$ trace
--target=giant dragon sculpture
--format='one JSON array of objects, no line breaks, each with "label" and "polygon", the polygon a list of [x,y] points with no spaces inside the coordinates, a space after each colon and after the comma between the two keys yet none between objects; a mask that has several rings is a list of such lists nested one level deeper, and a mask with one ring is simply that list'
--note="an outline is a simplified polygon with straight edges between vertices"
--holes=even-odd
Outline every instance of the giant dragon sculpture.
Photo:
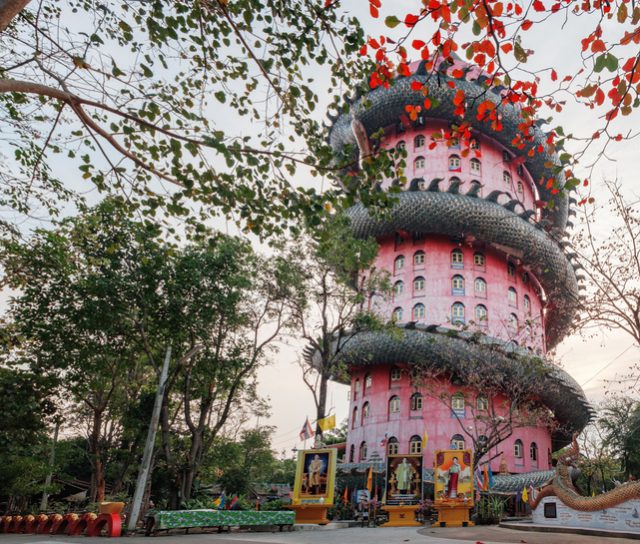
[{"label": "giant dragon sculpture", "polygon": [[592,512],[614,507],[633,499],[640,499],[640,481],[633,481],[624,483],[609,491],[596,496],[582,496],[573,485],[571,475],[571,468],[575,466],[579,456],[579,448],[576,438],[577,434],[574,434],[570,448],[558,458],[555,477],[543,487],[534,499],[530,499],[529,503],[532,509],[536,508],[544,497],[555,496],[567,506],[575,510],[587,512]]}]

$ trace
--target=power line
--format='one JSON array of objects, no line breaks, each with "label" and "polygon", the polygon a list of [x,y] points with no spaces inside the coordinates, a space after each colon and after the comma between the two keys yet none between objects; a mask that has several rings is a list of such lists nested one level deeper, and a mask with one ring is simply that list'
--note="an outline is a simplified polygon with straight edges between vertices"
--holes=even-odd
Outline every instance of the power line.
[{"label": "power line", "polygon": [[630,345],[622,352],[612,360],[599,370],[591,377],[585,382],[581,383],[581,387],[583,387],[592,380],[609,367],[630,349],[636,345],[632,343],[631,345]]}]

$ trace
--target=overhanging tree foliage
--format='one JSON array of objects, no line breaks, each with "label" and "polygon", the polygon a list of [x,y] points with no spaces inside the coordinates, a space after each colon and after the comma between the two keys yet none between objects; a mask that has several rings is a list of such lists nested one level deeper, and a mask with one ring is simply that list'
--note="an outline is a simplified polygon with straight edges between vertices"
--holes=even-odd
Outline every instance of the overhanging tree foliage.
[{"label": "overhanging tree foliage", "polygon": [[[150,214],[159,208],[194,222],[210,216],[212,210],[233,218],[249,231],[267,233],[288,227],[291,218],[313,218],[335,194],[293,186],[291,178],[301,164],[312,174],[339,171],[341,165],[331,164],[321,126],[312,115],[320,100],[315,80],[320,72],[335,88],[358,77],[363,63],[352,57],[364,38],[357,20],[339,11],[337,2],[258,0],[147,1],[126,0],[6,1],[0,3],[0,131],[14,150],[13,157],[2,157],[0,204],[13,213],[28,214],[41,205],[55,212],[58,199],[79,197],[84,179],[101,191],[115,190]],[[4,227],[13,226],[12,213],[5,215]],[[192,215],[193,200],[201,204]]]}]

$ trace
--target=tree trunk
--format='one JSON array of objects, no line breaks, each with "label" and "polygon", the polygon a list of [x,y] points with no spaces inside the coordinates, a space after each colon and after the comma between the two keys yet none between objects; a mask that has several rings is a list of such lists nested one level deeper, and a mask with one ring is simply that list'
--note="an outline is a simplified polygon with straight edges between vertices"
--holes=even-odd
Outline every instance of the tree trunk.
[{"label": "tree trunk", "polygon": [[102,460],[102,452],[100,443],[103,415],[103,409],[98,410],[94,409],[93,414],[93,419],[91,432],[89,438],[89,450],[91,462],[91,467],[92,471],[91,478],[90,497],[92,502],[104,501],[105,491],[104,466]]},{"label": "tree trunk", "polygon": [[[322,419],[326,416],[326,406],[327,398],[328,382],[329,378],[323,373],[321,373],[319,386],[317,410],[316,417],[318,421]],[[321,440],[322,432],[318,423],[316,423],[316,432],[315,439],[314,443],[316,447],[319,446]]]},{"label": "tree trunk", "polygon": [[0,0],[0,32],[4,31],[21,10],[25,8],[27,4],[29,4],[31,0]]}]

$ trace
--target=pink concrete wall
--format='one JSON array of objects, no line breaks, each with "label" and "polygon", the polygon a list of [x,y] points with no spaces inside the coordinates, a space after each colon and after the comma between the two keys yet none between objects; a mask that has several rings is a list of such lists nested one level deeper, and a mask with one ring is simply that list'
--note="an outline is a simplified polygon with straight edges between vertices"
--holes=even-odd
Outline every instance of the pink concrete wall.
[{"label": "pink concrete wall", "polygon": [[[477,395],[467,389],[450,386],[444,389],[435,385],[412,386],[408,373],[402,372],[399,381],[391,381],[391,366],[379,365],[367,369],[359,368],[352,373],[351,400],[346,460],[350,460],[351,445],[354,451],[354,462],[362,461],[359,454],[361,442],[366,441],[369,459],[374,451],[381,457],[385,458],[385,447],[381,443],[386,433],[387,439],[395,437],[399,444],[399,453],[408,453],[411,436],[422,436],[426,429],[428,436],[427,448],[424,452],[426,467],[431,465],[435,450],[448,448],[454,435],[458,434],[466,437],[465,447],[472,447],[472,443],[462,430],[461,424],[468,428],[478,424],[476,435],[482,434],[480,423],[474,420],[470,406],[465,408],[465,417],[460,421],[454,416],[448,403],[437,397],[442,392],[452,393],[463,392],[467,403],[474,403]],[[513,430],[513,435],[492,450],[492,454],[503,452],[510,472],[525,472],[535,470],[546,470],[549,466],[548,456],[551,448],[551,438],[547,427],[526,427]],[[410,398],[417,390],[423,394],[423,409],[415,411],[410,411]],[[389,413],[389,401],[392,396],[398,396],[400,400],[400,413]],[[522,440],[522,458],[515,458],[515,441]],[[530,453],[531,443],[537,444],[537,461],[532,460]],[[491,462],[493,472],[500,471],[500,456]],[[363,418],[363,405],[369,402],[369,417]],[[371,385],[365,389],[365,377],[368,372],[371,377]],[[496,400],[496,410],[500,411],[503,405],[501,400]],[[352,415],[357,407],[357,417],[354,425]]]},{"label": "pink concrete wall", "polygon": [[[417,321],[422,323],[452,326],[452,304],[459,302],[465,306],[465,322],[473,329],[480,329],[493,336],[515,342],[536,352],[544,353],[544,333],[542,323],[542,304],[539,285],[534,275],[522,267],[513,264],[514,275],[510,275],[507,257],[493,249],[453,242],[445,236],[429,236],[416,241],[407,236],[379,239],[380,249],[375,264],[376,268],[391,272],[390,282],[394,285],[398,282],[403,282],[403,292],[389,297],[377,297],[373,308],[387,319],[391,319],[394,309],[402,307],[403,317],[399,322]],[[452,280],[455,275],[464,278],[464,294],[453,294]],[[455,248],[463,252],[462,268],[453,268],[451,253]],[[487,321],[478,321],[475,316],[475,307],[483,304],[487,310]],[[415,319],[412,310],[419,302],[425,306],[425,318]],[[475,290],[475,281],[478,277],[486,281],[486,292],[482,293]],[[413,288],[414,280],[420,277],[424,278],[424,290],[417,291]],[[485,256],[485,266],[477,266],[474,262],[474,256],[477,252]],[[414,255],[420,251],[424,251],[424,264],[414,264]],[[513,314],[517,317],[518,328],[510,326],[508,317]],[[515,303],[508,298],[509,287],[517,290]],[[398,256],[404,256],[404,267],[399,269],[395,265]],[[529,300],[529,309],[525,304],[525,295]]]},{"label": "pink concrete wall", "polygon": [[[376,297],[371,305],[384,317],[390,319],[395,308],[402,308],[403,316],[399,322],[415,321],[452,327],[452,305],[458,302],[464,304],[466,324],[508,341],[513,341],[538,353],[545,352],[543,295],[536,277],[524,266],[515,265],[514,274],[509,274],[509,256],[474,239],[469,232],[469,238],[459,242],[440,235],[428,235],[418,240],[399,235],[379,239],[380,251],[374,266],[390,272],[392,285],[401,280],[404,284],[403,292],[390,298]],[[353,461],[361,461],[360,444],[366,442],[369,458],[374,451],[384,458],[385,452],[381,442],[385,436],[399,440],[399,453],[408,453],[410,439],[427,431],[429,439],[425,455],[427,466],[431,464],[435,449],[448,448],[454,435],[464,435],[458,420],[438,396],[433,384],[415,389],[405,372],[398,382],[390,380],[390,366],[372,366],[368,369],[353,368],[347,455],[349,461],[352,447],[354,451]],[[404,141],[407,153],[405,174],[408,179],[424,178],[426,187],[433,178],[445,178],[439,188],[446,191],[453,176],[463,181],[459,192],[465,194],[470,188],[473,179],[482,184],[482,197],[494,190],[507,191],[511,196],[501,196],[501,204],[514,197],[527,209],[535,209],[536,188],[525,168],[517,169],[505,148],[486,136],[478,136],[481,148],[463,157],[460,149],[448,148],[444,143],[428,150],[432,133],[448,127],[440,121],[427,120],[424,127],[397,133],[394,127],[387,127],[382,145],[390,149]],[[519,472],[548,468],[551,439],[549,429],[541,426],[517,429],[496,449],[503,452],[510,471]],[[410,396],[417,391],[423,394],[422,410],[410,411]],[[452,279],[456,274],[464,278],[464,293],[453,293]],[[394,394],[400,398],[400,413],[389,414],[389,400]],[[487,308],[487,322],[476,320],[475,309],[480,304]],[[451,251],[462,250],[463,265],[452,266]],[[479,425],[467,407],[463,422],[465,426]],[[416,318],[411,312],[417,303],[425,306],[425,317]],[[486,293],[478,293],[475,288],[476,277],[486,280]],[[459,156],[459,171],[452,171],[448,165],[451,155]],[[415,292],[413,285],[417,277],[424,277],[424,289]],[[424,264],[414,264],[414,254],[419,251],[425,252]],[[515,440],[522,440],[522,458],[515,458]],[[473,263],[476,252],[484,254],[484,266]],[[537,461],[532,460],[529,449],[532,443],[537,444]],[[472,171],[471,162],[474,158],[480,160],[480,172]],[[365,371],[371,372],[371,386],[365,389]],[[395,264],[398,256],[404,256],[404,266],[400,270]],[[500,457],[491,462],[493,471],[499,471]],[[415,137],[424,135],[424,144],[416,148]],[[369,416],[363,419],[364,402],[369,402]],[[516,301],[509,300],[509,288],[516,289]],[[424,166],[416,169],[415,162],[418,157],[424,158]],[[510,326],[511,313],[517,317],[517,327]],[[455,392],[454,385],[441,385],[446,391]],[[473,392],[465,391],[468,401],[477,397]],[[529,308],[525,308],[525,294],[529,300]],[[351,420],[355,408],[357,412],[356,420]],[[473,446],[467,436],[467,447]],[[501,405],[498,399],[496,409]]]},{"label": "pink concrete wall", "polygon": [[[472,150],[466,157],[462,157],[461,150],[448,146],[444,143],[438,143],[434,149],[429,149],[433,134],[441,129],[448,130],[447,125],[441,121],[427,120],[424,127],[399,132],[393,127],[386,127],[382,145],[389,149],[396,147],[399,142],[404,142],[407,154],[404,172],[409,180],[422,177],[428,185],[433,178],[444,178],[439,187],[443,191],[448,190],[450,178],[457,177],[462,181],[459,192],[464,193],[470,189],[472,180],[478,180],[482,185],[481,196],[486,196],[493,190],[507,191],[513,199],[519,200],[524,209],[535,209],[536,192],[534,183],[525,167],[519,168],[514,164],[513,157],[504,147],[490,138],[483,135],[475,136],[480,145],[479,151]],[[449,158],[456,154],[460,159],[460,171],[449,170]],[[471,159],[480,160],[480,173],[471,169]],[[418,148],[415,144],[416,136],[423,135],[426,143]],[[425,159],[423,168],[415,168],[416,160],[419,156]],[[508,202],[508,197],[502,196],[498,202]],[[508,175],[507,182],[504,175],[505,171]],[[515,210],[521,211],[520,207]]]}]

